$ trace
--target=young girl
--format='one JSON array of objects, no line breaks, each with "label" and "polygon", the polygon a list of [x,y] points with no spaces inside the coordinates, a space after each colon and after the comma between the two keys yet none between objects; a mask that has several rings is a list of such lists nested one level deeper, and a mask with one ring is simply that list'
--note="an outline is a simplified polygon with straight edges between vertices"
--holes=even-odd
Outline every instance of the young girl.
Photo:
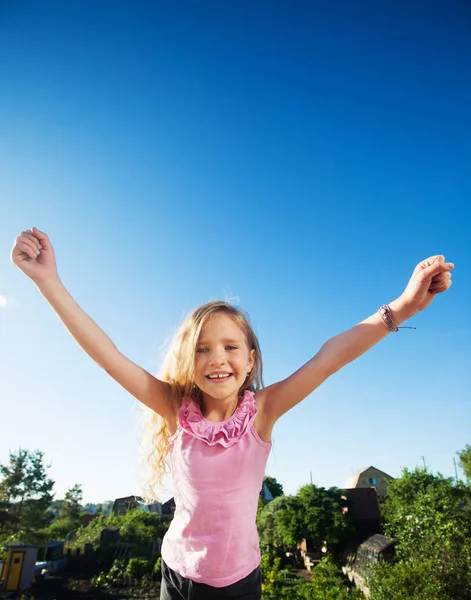
[{"label": "young girl", "polygon": [[35,228],[23,232],[17,237],[12,253],[12,262],[33,280],[71,334],[88,355],[135,397],[160,416],[162,425],[155,441],[156,459],[161,475],[165,470],[165,455],[170,454],[175,492],[176,512],[162,545],[163,572],[161,598],[167,600],[233,598],[253,600],[261,598],[260,555],[255,519],[258,498],[270,449],[272,428],[278,419],[307,396],[332,374],[361,355],[407,319],[428,306],[436,295],[447,290],[451,284],[452,263],[445,262],[443,256],[434,256],[418,264],[403,294],[358,325],[326,342],[315,356],[287,379],[263,388],[261,354],[258,341],[245,315],[239,310],[224,302],[212,302],[197,308],[181,326],[166,360],[163,377],[156,378],[123,356],[109,338],[79,307],[62,284],[57,272],[53,248],[46,234]]}]

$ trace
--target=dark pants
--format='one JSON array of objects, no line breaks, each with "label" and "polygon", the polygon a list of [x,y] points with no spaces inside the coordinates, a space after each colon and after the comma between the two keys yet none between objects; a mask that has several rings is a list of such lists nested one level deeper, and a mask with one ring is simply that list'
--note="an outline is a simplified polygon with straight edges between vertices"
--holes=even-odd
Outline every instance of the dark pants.
[{"label": "dark pants", "polygon": [[231,585],[219,588],[204,584],[195,582],[181,576],[168,567],[162,559],[162,565],[161,600],[217,600],[221,599],[246,600],[261,600],[261,573],[259,567],[243,579]]}]

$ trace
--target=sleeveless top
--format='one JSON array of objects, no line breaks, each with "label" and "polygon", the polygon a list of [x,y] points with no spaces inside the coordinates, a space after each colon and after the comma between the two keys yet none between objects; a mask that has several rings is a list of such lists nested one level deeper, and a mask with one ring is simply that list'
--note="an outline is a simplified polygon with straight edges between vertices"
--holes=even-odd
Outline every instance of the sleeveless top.
[{"label": "sleeveless top", "polygon": [[260,558],[259,541],[256,526],[256,513],[271,442],[262,441],[253,426],[257,410],[253,393],[246,390],[233,415],[224,422],[213,422],[204,418],[197,403],[192,398],[184,398],[178,413],[178,427],[174,435],[169,438],[171,463],[174,486],[175,514],[162,543],[162,558],[172,570],[186,578],[216,587],[228,586],[244,578],[259,566]]}]

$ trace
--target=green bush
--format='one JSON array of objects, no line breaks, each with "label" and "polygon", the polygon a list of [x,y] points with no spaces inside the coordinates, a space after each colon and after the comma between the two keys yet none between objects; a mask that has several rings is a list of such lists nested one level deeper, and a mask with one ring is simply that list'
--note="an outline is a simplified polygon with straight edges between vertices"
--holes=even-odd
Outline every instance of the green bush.
[{"label": "green bush", "polygon": [[314,568],[311,581],[307,581],[280,567],[280,558],[275,558],[272,562],[266,553],[262,558],[261,564],[262,578],[262,600],[291,600],[295,599],[304,600],[365,600],[362,592],[354,587],[343,574],[340,568],[329,558],[324,559]]},{"label": "green bush", "polygon": [[112,515],[108,518],[100,517],[94,519],[89,524],[78,529],[73,544],[74,548],[83,546],[87,543],[91,543],[95,549],[99,549],[97,556],[100,567],[106,572],[110,567],[113,560],[116,544],[112,543],[100,547],[101,531],[107,527],[115,527],[119,529],[119,543],[131,545],[131,557],[148,558],[150,553],[150,543],[162,539],[168,527],[169,523],[161,518],[158,514],[145,512],[139,509],[128,511],[125,515]]},{"label": "green bush", "polygon": [[154,566],[152,576],[153,574],[153,579],[156,581],[161,581],[162,577],[162,558],[159,556]]},{"label": "green bush", "polygon": [[451,600],[448,596],[443,596],[440,589],[440,584],[431,572],[430,563],[422,562],[410,562],[408,563],[399,563],[393,566],[385,563],[376,566],[370,579],[368,584],[370,589],[370,600]]},{"label": "green bush", "polygon": [[108,573],[103,571],[102,571],[94,578],[92,580],[93,585],[106,589],[114,587],[121,587],[127,584],[127,580],[126,575],[127,561],[123,559],[115,559]]},{"label": "green bush", "polygon": [[406,562],[400,562],[392,566],[384,563],[379,565],[374,568],[368,583],[370,590],[370,600],[469,600],[471,596],[471,569],[463,564],[461,569],[457,569],[453,563],[449,563],[446,569],[434,559],[413,560]]},{"label": "green bush", "polygon": [[311,596],[306,596],[309,598],[321,598],[324,600],[350,600],[363,599],[364,595],[360,590],[354,587],[344,575],[340,568],[335,564],[331,558],[328,557],[323,559],[313,570],[313,577],[311,583]]},{"label": "green bush", "polygon": [[125,570],[125,576],[128,581],[134,582],[139,581],[146,575],[152,573],[152,566],[149,560],[144,559],[140,558],[131,558],[128,563]]},{"label": "green bush", "polygon": [[46,528],[41,529],[36,532],[39,541],[44,544],[52,541],[63,540],[68,533],[79,528],[80,526],[80,520],[67,517],[55,520]]}]

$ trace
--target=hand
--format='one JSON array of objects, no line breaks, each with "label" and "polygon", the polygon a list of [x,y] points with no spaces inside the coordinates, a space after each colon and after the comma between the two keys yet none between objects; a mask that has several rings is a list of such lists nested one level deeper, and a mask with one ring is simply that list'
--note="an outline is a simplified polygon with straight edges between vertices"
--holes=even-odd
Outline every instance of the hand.
[{"label": "hand", "polygon": [[444,292],[451,286],[451,271],[454,267],[454,263],[446,262],[443,255],[435,255],[423,261],[417,265],[405,290],[399,300],[406,305],[412,314],[424,310],[432,301],[436,294]]},{"label": "hand", "polygon": [[11,259],[14,265],[16,266],[29,277],[38,285],[40,285],[54,279],[58,279],[58,275],[53,247],[47,235],[39,230],[35,226],[30,230],[23,231],[16,239],[11,254]]}]

